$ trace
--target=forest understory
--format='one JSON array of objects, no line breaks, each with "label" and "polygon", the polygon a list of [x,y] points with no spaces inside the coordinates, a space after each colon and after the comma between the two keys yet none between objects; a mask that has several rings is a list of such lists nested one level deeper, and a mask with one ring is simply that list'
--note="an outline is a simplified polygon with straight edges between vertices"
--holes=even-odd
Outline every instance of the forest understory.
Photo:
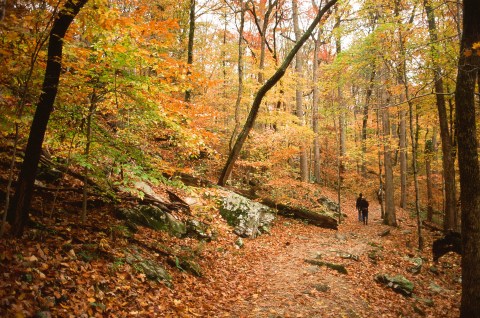
[{"label": "forest understory", "polygon": [[[347,216],[336,231],[325,229],[294,219],[277,216],[271,232],[252,239],[244,239],[244,246],[239,248],[235,243],[238,238],[220,215],[213,199],[215,188],[192,188],[188,194],[198,200],[192,208],[192,215],[210,224],[217,233],[216,239],[206,242],[191,238],[178,239],[162,232],[141,227],[133,234],[121,219],[114,218],[116,206],[92,201],[86,223],[81,225],[78,216],[81,205],[81,195],[61,191],[56,211],[49,216],[52,195],[41,191],[36,193],[30,227],[21,239],[1,239],[0,316],[7,317],[458,317],[461,292],[460,256],[449,252],[436,264],[432,262],[431,243],[442,234],[424,229],[425,249],[417,251],[416,220],[404,210],[398,210],[398,228],[382,225],[379,206],[372,202],[369,225],[358,222],[353,195],[344,194],[342,211]],[[379,274],[402,275],[414,284],[413,296],[405,296],[374,280]],[[128,261],[129,255],[164,266],[171,277],[170,281],[154,280],[135,262]],[[320,192],[333,200],[337,194],[323,187]],[[188,260],[199,267],[186,269],[181,260]],[[422,258],[421,266],[416,274],[414,261],[417,256]]]}]

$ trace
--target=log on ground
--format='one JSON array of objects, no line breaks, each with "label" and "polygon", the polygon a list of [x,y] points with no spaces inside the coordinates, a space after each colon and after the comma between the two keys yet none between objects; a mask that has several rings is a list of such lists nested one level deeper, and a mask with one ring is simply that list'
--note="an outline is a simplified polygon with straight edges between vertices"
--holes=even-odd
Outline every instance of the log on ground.
[{"label": "log on ground", "polygon": [[296,207],[281,203],[278,203],[268,198],[264,198],[261,203],[272,208],[277,209],[278,213],[284,216],[297,218],[305,220],[314,225],[325,228],[333,229],[337,229],[338,225],[337,220],[329,216],[314,212],[309,210],[302,207]]}]

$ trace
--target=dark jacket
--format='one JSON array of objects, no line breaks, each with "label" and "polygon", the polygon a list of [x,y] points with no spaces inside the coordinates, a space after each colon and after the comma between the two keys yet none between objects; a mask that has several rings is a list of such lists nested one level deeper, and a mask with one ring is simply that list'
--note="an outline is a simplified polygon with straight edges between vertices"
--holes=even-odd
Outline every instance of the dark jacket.
[{"label": "dark jacket", "polygon": [[362,198],[359,203],[359,209],[363,212],[367,212],[368,214],[368,209],[369,205],[368,201],[364,198]]}]

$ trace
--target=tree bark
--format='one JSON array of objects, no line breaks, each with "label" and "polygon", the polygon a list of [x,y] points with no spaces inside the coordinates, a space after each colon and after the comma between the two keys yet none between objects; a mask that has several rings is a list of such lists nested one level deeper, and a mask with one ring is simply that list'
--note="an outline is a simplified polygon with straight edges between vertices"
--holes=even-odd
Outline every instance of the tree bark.
[{"label": "tree bark", "polygon": [[[418,247],[419,251],[423,249],[423,238],[421,230],[421,225],[419,203],[419,191],[418,180],[417,157],[418,135],[419,128],[418,125],[418,117],[416,117],[416,126],[413,125],[413,104],[410,98],[408,77],[407,72],[407,63],[406,58],[407,54],[404,42],[404,37],[401,26],[399,28],[399,44],[401,58],[399,72],[399,78],[400,82],[404,87],[404,96],[408,105],[409,115],[409,120],[412,154],[412,166],[414,182],[415,198],[415,209],[417,221]],[[401,156],[401,176],[402,192],[401,207],[406,209],[406,193],[407,171],[406,143],[406,116],[405,111],[400,110],[400,144],[401,148],[400,152]],[[415,9],[413,10],[410,24],[412,23]],[[396,3],[396,10],[399,6],[398,0]]]},{"label": "tree bark", "polygon": [[[193,66],[193,50],[194,44],[195,22],[195,10],[196,0],[190,0],[189,24],[189,34],[188,38],[187,57],[187,66],[188,64],[187,76],[190,76],[192,72],[191,69]],[[185,95],[185,101],[190,103],[191,99],[191,88],[190,88],[186,90]]]},{"label": "tree bark", "polygon": [[321,9],[307,30],[300,39],[294,46],[285,58],[282,64],[277,70],[260,88],[257,92],[252,105],[249,115],[243,128],[239,135],[223,169],[218,182],[219,185],[224,186],[230,175],[235,162],[238,157],[246,139],[255,122],[263,98],[268,91],[282,78],[295,55],[301,47],[311,35],[315,27],[320,21],[322,17],[338,0],[331,0]]},{"label": "tree bark", "polygon": [[235,104],[235,112],[234,116],[235,122],[235,126],[230,139],[229,145],[229,149],[231,152],[233,142],[237,136],[238,130],[240,127],[240,115],[241,103],[243,92],[243,56],[244,52],[243,45],[243,37],[245,21],[245,14],[246,6],[245,2],[242,0],[240,2],[241,9],[240,10],[240,25],[239,29],[238,52],[237,68],[238,74],[238,83],[237,96]]},{"label": "tree bark", "polygon": [[[400,207],[406,210],[407,204],[407,141],[406,134],[407,136],[406,125],[406,112],[401,105],[399,112],[399,141],[400,173]],[[404,100],[400,102],[404,102]]]},{"label": "tree bark", "polygon": [[382,170],[381,151],[381,140],[382,134],[380,130],[380,120],[379,111],[380,111],[377,107],[376,114],[376,126],[378,145],[377,143],[378,151],[377,149],[378,169],[379,188],[377,191],[377,199],[379,203],[381,210],[381,219],[384,220],[385,218],[384,199],[385,195],[384,184],[382,176]]},{"label": "tree bark", "polygon": [[[300,125],[305,126],[305,120],[303,104],[303,87],[302,83],[303,75],[303,55],[301,49],[297,53],[295,57],[295,71],[297,83],[296,84],[296,114],[300,121]],[[306,148],[305,144],[300,144],[300,176],[302,182],[307,182],[309,178],[307,157]],[[302,34],[299,26],[298,7],[297,0],[292,0],[292,14],[295,37],[296,42],[300,40]]]},{"label": "tree bark", "polygon": [[320,146],[319,127],[319,88],[317,83],[318,81],[318,73],[319,57],[318,57],[320,46],[320,37],[321,33],[319,29],[316,39],[315,38],[314,54],[312,70],[313,76],[312,80],[313,84],[312,109],[312,129],[315,135],[314,138],[313,150],[314,154],[313,172],[314,178],[314,182],[320,184],[321,178]]},{"label": "tree bark", "polygon": [[294,216],[294,217],[306,220],[310,223],[317,226],[332,229],[337,229],[338,227],[337,221],[333,218],[329,216],[310,211],[306,209],[298,207],[293,207],[285,204],[279,203],[267,198],[266,198],[261,201],[262,204],[278,210],[279,214],[286,216]]},{"label": "tree bark", "polygon": [[473,45],[480,43],[480,3],[476,0],[463,0],[464,9],[463,16],[463,27],[455,95],[456,107],[456,130],[458,145],[458,154],[460,177],[461,197],[462,227],[462,247],[463,251],[462,262],[462,294],[460,312],[460,318],[480,317],[480,266],[477,266],[480,262],[480,175],[475,107],[475,84],[479,75],[480,61],[480,48],[473,49]]},{"label": "tree bark", "polygon": [[361,139],[361,148],[362,152],[361,167],[361,172],[363,177],[366,177],[366,171],[367,173],[365,156],[367,151],[366,141],[367,139],[367,131],[369,111],[370,103],[374,85],[374,81],[376,74],[376,65],[375,59],[372,66],[372,70],[370,74],[369,85],[366,92],[365,103],[363,110],[362,124]]},{"label": "tree bark", "polygon": [[433,216],[433,195],[432,174],[431,165],[432,157],[434,153],[433,146],[433,140],[427,140],[425,144],[425,148],[424,152],[425,156],[425,169],[426,173],[427,193],[427,221],[432,222]]},{"label": "tree bark", "polygon": [[386,107],[383,111],[383,117],[382,121],[383,123],[384,145],[384,154],[385,182],[385,213],[384,224],[392,226],[397,226],[395,210],[394,192],[393,175],[393,171],[391,155],[390,136],[391,132],[390,128],[389,111]]},{"label": "tree bark", "polygon": [[[339,136],[339,169],[340,177],[342,177],[345,170],[345,166],[343,160],[346,153],[346,127],[345,108],[343,104],[344,100],[343,99],[343,87],[339,84],[337,89],[338,99],[338,106]],[[340,31],[337,30],[335,39],[336,43],[336,51],[337,57],[341,53],[342,49],[341,44],[341,36]],[[340,16],[336,13],[336,21],[335,28],[340,28],[341,21]]]},{"label": "tree bark", "polygon": [[46,69],[42,89],[31,126],[23,163],[19,176],[15,194],[13,198],[11,207],[9,208],[8,221],[12,226],[14,235],[20,237],[23,233],[24,227],[27,221],[32,197],[35,178],[40,158],[41,150],[46,130],[57,92],[61,68],[61,63],[63,47],[63,39],[67,30],[75,17],[88,0],[68,0],[54,21],[49,38]]},{"label": "tree bark", "polygon": [[87,212],[88,194],[88,179],[89,167],[88,169],[89,162],[91,142],[92,120],[94,116],[95,111],[97,102],[97,96],[94,90],[90,97],[90,105],[88,111],[86,123],[86,137],[85,156],[85,160],[86,164],[84,168],[83,191],[82,209],[80,217],[81,217],[81,222],[85,224]]},{"label": "tree bark", "polygon": [[431,44],[430,47],[434,76],[434,85],[436,96],[436,102],[439,119],[440,133],[442,146],[443,162],[442,160],[445,192],[444,223],[444,231],[451,229],[456,230],[458,226],[456,223],[456,196],[455,173],[455,155],[452,138],[448,122],[448,118],[444,93],[444,86],[442,76],[442,71],[438,61],[438,57],[439,53],[436,47],[438,40],[437,30],[435,20],[434,12],[428,0],[424,0],[424,6],[427,16]]}]

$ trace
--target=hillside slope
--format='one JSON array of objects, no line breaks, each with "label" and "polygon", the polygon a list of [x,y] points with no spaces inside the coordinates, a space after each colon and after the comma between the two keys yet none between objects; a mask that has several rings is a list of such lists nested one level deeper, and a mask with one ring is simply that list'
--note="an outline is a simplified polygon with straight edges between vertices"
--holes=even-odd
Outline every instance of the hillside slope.
[{"label": "hillside slope", "polygon": [[[60,210],[51,218],[40,208],[49,204],[48,197],[36,197],[34,222],[22,239],[2,239],[0,247],[0,265],[2,278],[0,282],[0,317],[183,317],[411,317],[424,315],[430,317],[457,317],[460,297],[460,258],[456,255],[446,254],[436,268],[430,269],[432,265],[430,250],[433,233],[426,232],[426,250],[420,255],[416,250],[415,222],[405,212],[399,211],[399,228],[390,228],[390,234],[383,237],[378,235],[387,228],[379,221],[379,208],[372,203],[370,224],[366,226],[357,221],[353,205],[354,198],[343,198],[348,204],[342,209],[348,216],[337,231],[319,228],[293,219],[278,217],[271,232],[254,239],[244,239],[245,246],[240,249],[234,242],[238,239],[219,214],[215,201],[215,190],[198,188],[192,193],[198,201],[191,214],[214,227],[218,237],[209,243],[190,238],[180,239],[141,226],[133,235],[123,222],[113,217],[115,207],[108,205],[90,208],[88,222],[82,226],[78,222],[79,208],[65,202]],[[381,273],[392,275],[401,274],[415,284],[414,297],[406,297],[375,281],[375,276]],[[170,274],[170,280],[163,280],[145,269],[144,264],[163,267]],[[419,274],[409,273],[412,264],[408,257],[421,256],[425,259]],[[313,260],[345,266],[347,275],[325,266],[312,265],[304,260]]]}]

